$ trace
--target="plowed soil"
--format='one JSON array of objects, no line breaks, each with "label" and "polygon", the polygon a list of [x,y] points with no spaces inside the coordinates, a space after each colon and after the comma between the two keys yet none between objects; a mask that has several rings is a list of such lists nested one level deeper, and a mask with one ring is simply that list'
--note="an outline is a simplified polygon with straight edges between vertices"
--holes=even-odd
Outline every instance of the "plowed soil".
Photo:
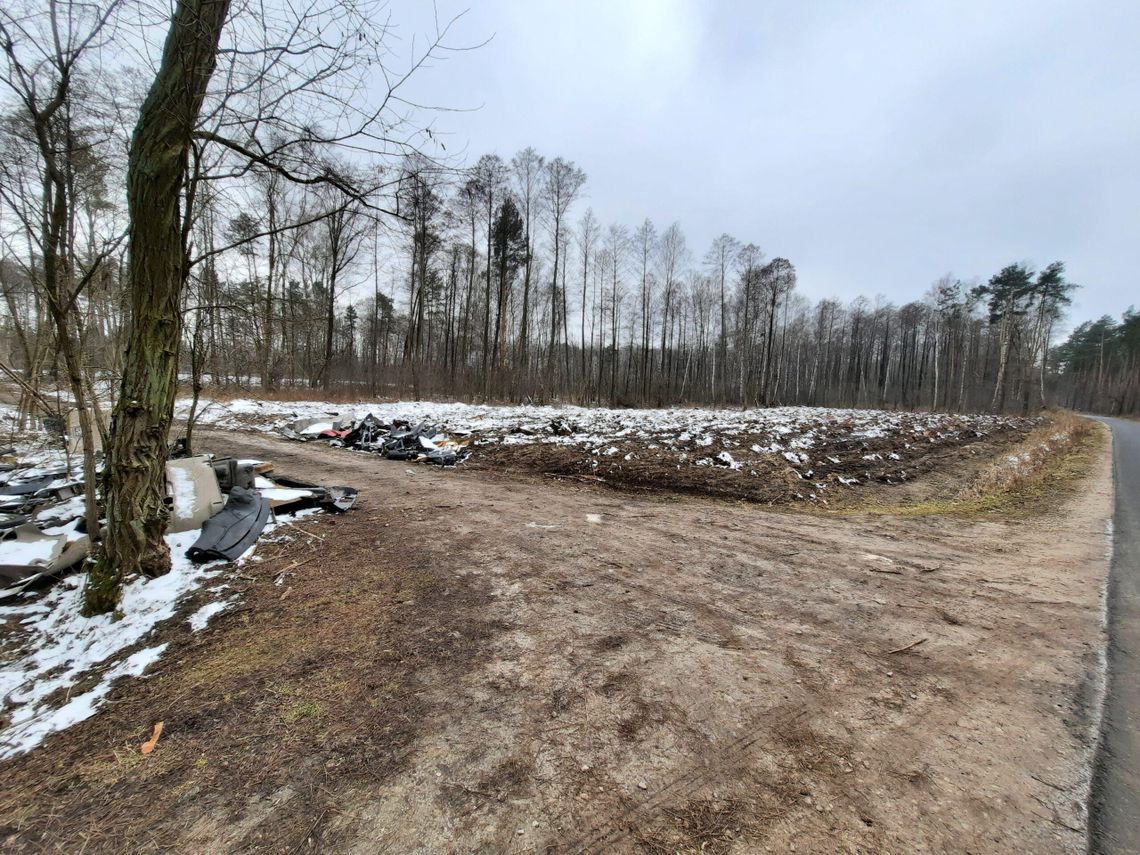
[{"label": "plowed soil", "polygon": [[[0,849],[13,852],[520,853],[1076,853],[1084,851],[1083,803],[1099,699],[1106,519],[1112,514],[1108,455],[1102,451],[1086,481],[1051,512],[1028,520],[776,514],[751,504],[659,493],[630,495],[593,484],[468,469],[442,471],[319,446],[217,433],[200,436],[201,448],[273,461],[281,474],[360,488],[359,505],[344,516],[306,518],[289,548],[268,548],[229,581],[244,592],[243,604],[194,636],[182,624],[167,631],[175,647],[145,679],[119,683],[106,710],[0,767]],[[166,727],[152,755],[137,750],[158,720]]]},{"label": "plowed soil", "polygon": [[477,445],[466,467],[484,471],[526,473],[569,478],[638,493],[682,494],[744,500],[769,505],[815,504],[833,508],[894,499],[905,493],[908,501],[951,498],[975,472],[992,461],[994,455],[1028,436],[1032,423],[1028,419],[984,434],[971,432],[935,444],[917,443],[907,449],[906,463],[890,458],[900,441],[894,436],[821,443],[821,448],[813,449],[811,466],[794,466],[779,454],[750,455],[739,449],[748,447],[753,437],[738,437],[730,449],[717,443],[697,448],[690,442],[683,455],[709,459],[724,451],[741,460],[738,470],[720,465],[692,465],[691,460],[679,460],[677,448],[649,448],[644,441],[614,441],[614,453],[596,457],[580,447],[541,443],[525,445]]}]

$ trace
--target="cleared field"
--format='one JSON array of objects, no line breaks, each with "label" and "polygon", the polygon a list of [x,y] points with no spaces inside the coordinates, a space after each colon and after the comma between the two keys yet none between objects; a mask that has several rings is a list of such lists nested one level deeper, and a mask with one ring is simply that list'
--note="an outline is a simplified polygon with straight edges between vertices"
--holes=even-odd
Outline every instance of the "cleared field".
[{"label": "cleared field", "polygon": [[[1043,420],[983,414],[921,413],[799,407],[743,410],[687,408],[628,410],[566,406],[493,406],[420,402],[345,404],[235,400],[205,403],[199,422],[213,427],[277,433],[299,419],[359,420],[370,413],[383,422],[428,423],[443,433],[470,442],[473,453],[464,465],[536,471],[598,481],[621,487],[717,495],[766,502],[843,503],[867,486],[907,484],[926,473],[979,455],[1018,441]],[[189,402],[181,401],[178,412],[186,414]]]},{"label": "cleared field", "polygon": [[[191,600],[147,642],[170,650],[143,678],[115,684],[102,713],[50,737],[30,753],[1,762],[0,837],[12,851],[92,852],[599,853],[986,853],[1076,855],[1084,851],[1084,798],[1096,729],[1106,517],[1112,509],[1107,457],[1101,448],[1053,511],[1035,519],[774,514],[746,504],[622,494],[597,485],[393,463],[371,455],[247,434],[204,432],[201,445],[245,457],[263,455],[298,477],[357,483],[361,499],[351,513],[302,521],[296,543],[278,545],[219,580],[241,601],[198,633],[186,620],[201,603]],[[139,753],[158,720],[166,727],[152,755]]]}]

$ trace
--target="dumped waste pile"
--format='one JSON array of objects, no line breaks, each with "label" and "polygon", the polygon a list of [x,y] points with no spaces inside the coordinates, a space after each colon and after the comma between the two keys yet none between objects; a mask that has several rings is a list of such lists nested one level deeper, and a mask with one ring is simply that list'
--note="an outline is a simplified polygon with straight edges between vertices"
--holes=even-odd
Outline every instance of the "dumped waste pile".
[{"label": "dumped waste pile", "polygon": [[87,552],[88,540],[83,521],[85,506],[82,496],[83,482],[75,478],[65,460],[49,453],[36,453],[23,458],[10,447],[0,451],[0,585],[43,574],[55,574],[81,561]]},{"label": "dumped waste pile", "polygon": [[282,476],[268,477],[273,470],[272,464],[257,461],[199,455],[174,457],[167,464],[168,493],[171,506],[170,531],[176,532],[201,528],[201,534],[185,553],[190,560],[198,563],[216,560],[234,561],[254,544],[274,513],[312,508],[340,512],[350,509],[356,501],[357,489],[343,486],[327,487],[310,484]]},{"label": "dumped waste pile", "polygon": [[414,425],[405,420],[395,419],[387,423],[370,413],[359,419],[341,419],[330,421],[319,418],[297,418],[282,427],[280,433],[291,440],[324,442],[333,447],[349,448],[378,454],[390,460],[401,461],[415,461],[447,467],[455,466],[470,455],[470,432],[464,432],[464,439],[455,439],[437,426],[424,421]]},{"label": "dumped waste pile", "polygon": [[[164,539],[170,550],[171,570],[158,578],[126,577],[116,613],[83,617],[83,561],[90,548],[82,466],[60,420],[44,420],[40,432],[29,432],[0,403],[0,423],[9,422],[11,447],[0,449],[0,760],[32,750],[50,735],[95,715],[118,679],[143,675],[184,632],[200,632],[213,618],[240,603],[244,589],[232,585],[246,563],[263,560],[253,549],[260,541],[284,550],[299,537],[316,537],[294,522],[307,514],[352,509],[358,494],[352,487],[314,485],[276,474],[271,463],[205,455],[188,455],[179,443],[170,449],[165,469],[169,522]],[[97,472],[105,465],[97,452]]]},{"label": "dumped waste pile", "polygon": [[[869,410],[819,407],[615,409],[566,405],[504,405],[411,401],[348,403],[238,399],[209,401],[199,411],[199,425],[221,429],[249,431],[377,453],[390,458],[451,465],[452,460],[480,469],[515,470],[631,488],[715,495],[765,503],[844,503],[871,487],[905,484],[955,462],[977,460],[1020,439],[1041,423],[1041,419],[993,414]],[[188,413],[190,401],[183,400],[178,409]]]},{"label": "dumped waste pile", "polygon": [[[337,512],[348,510],[355,503],[357,491],[349,486],[316,486],[272,473],[273,464],[208,455],[186,456],[176,445],[166,466],[167,499],[170,512],[168,530],[172,533],[201,531],[185,553],[192,562],[233,561],[250,549],[275,513],[315,508]],[[19,590],[41,580],[53,579],[80,564],[90,550],[82,476],[77,474],[78,462],[56,449],[17,454],[15,448],[0,449],[0,585],[13,585]]]}]

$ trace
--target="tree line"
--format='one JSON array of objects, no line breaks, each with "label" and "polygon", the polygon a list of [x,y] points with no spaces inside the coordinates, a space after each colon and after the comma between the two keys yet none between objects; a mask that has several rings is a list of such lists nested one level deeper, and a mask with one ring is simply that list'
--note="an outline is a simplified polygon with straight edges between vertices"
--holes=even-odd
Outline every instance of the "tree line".
[{"label": "tree line", "polygon": [[[1058,261],[1038,271],[1014,262],[980,283],[945,275],[902,306],[880,299],[810,301],[799,292],[795,264],[725,233],[695,252],[678,223],[602,224],[583,201],[587,175],[571,161],[525,148],[508,159],[488,153],[466,168],[451,167],[419,152],[405,152],[384,179],[389,210],[379,211],[379,194],[344,195],[339,189],[292,180],[269,165],[244,163],[241,176],[202,184],[188,240],[200,258],[190,271],[180,305],[184,328],[179,370],[183,383],[199,392],[209,386],[270,390],[310,388],[373,396],[448,396],[479,400],[576,402],[625,406],[688,403],[741,406],[811,405],[1023,411],[1065,402],[1113,412],[1135,410],[1135,336],[1084,325],[1074,336],[1104,332],[1104,366],[1095,377],[1104,391],[1086,398],[1088,362],[1052,341],[1075,289]],[[8,230],[0,270],[5,364],[33,388],[41,377],[67,370],[69,350],[82,353],[82,386],[90,391],[91,376],[117,376],[122,368],[127,266],[120,247],[104,250],[122,215],[121,170],[108,131],[99,145],[77,134],[84,154],[69,161],[75,187],[74,264],[99,270],[74,302],[74,347],[61,346],[68,322],[52,321],[52,291],[44,287],[42,254]],[[27,140],[17,116],[11,116],[0,138],[6,171],[18,174],[29,159],[19,156]],[[4,183],[11,210],[36,202],[20,195],[21,183]],[[335,167],[361,185],[349,162]]]},{"label": "tree line", "polygon": [[1140,313],[1129,308],[1118,321],[1110,316],[1079,324],[1066,339],[1054,348],[1051,358],[1056,367],[1058,403],[1066,407],[1078,410],[1114,414],[1132,414],[1140,412]]}]

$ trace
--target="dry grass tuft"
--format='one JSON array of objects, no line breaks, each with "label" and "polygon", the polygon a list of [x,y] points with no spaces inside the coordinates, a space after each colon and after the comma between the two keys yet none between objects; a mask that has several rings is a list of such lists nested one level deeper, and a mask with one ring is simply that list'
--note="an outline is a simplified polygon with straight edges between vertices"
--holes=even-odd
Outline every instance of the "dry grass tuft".
[{"label": "dry grass tuft", "polygon": [[649,829],[635,829],[634,836],[641,848],[652,855],[688,855],[692,853],[706,853],[713,855],[728,853],[734,844],[748,829],[747,817],[752,806],[739,799],[711,799],[695,799],[680,806],[663,808],[656,827]]}]

